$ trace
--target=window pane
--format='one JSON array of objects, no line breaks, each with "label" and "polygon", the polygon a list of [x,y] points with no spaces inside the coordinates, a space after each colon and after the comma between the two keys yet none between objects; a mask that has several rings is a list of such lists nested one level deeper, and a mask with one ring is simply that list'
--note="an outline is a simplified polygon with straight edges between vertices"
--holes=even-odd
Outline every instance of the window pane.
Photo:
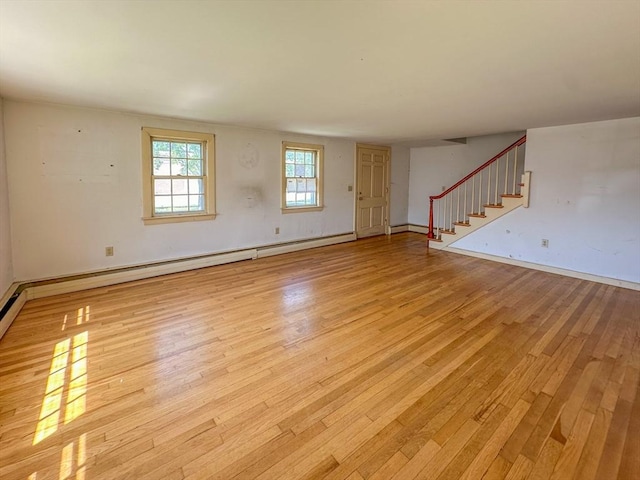
[{"label": "window pane", "polygon": [[314,178],[307,180],[307,191],[311,192],[315,192],[316,190],[316,179]]},{"label": "window pane", "polygon": [[183,212],[188,211],[188,195],[174,195],[173,198],[173,211],[176,212]]},{"label": "window pane", "polygon": [[286,164],[285,167],[285,173],[286,177],[291,177],[295,176],[295,166],[291,164]]},{"label": "window pane", "polygon": [[308,177],[315,177],[315,169],[314,165],[306,165],[305,168],[305,176]]},{"label": "window pane", "polygon": [[202,195],[189,195],[189,211],[203,211],[204,209],[204,196]]},{"label": "window pane", "polygon": [[297,179],[297,186],[296,191],[299,192],[305,192],[306,190],[306,180],[304,179]]},{"label": "window pane", "polygon": [[195,176],[201,176],[202,174],[202,160],[194,160],[190,159],[189,161],[188,159],[188,175]]},{"label": "window pane", "polygon": [[305,164],[309,165],[313,165],[315,163],[314,160],[314,156],[313,152],[305,152]]},{"label": "window pane", "polygon": [[165,179],[154,179],[154,193],[157,195],[171,195],[171,180]]},{"label": "window pane", "polygon": [[285,159],[286,157],[286,162],[290,162],[293,163],[295,158],[295,154],[294,151],[290,150],[286,150]]},{"label": "window pane", "polygon": [[296,180],[294,179],[287,179],[287,183],[286,190],[288,192],[295,192],[296,190]]},{"label": "window pane", "polygon": [[171,196],[154,196],[155,203],[155,214],[162,213],[171,213]]},{"label": "window pane", "polygon": [[304,176],[305,172],[305,166],[303,165],[295,165],[295,176],[299,176],[300,177]]},{"label": "window pane", "polygon": [[186,156],[187,148],[186,143],[176,143],[172,142],[171,145],[171,157],[174,158],[186,158],[187,154]]},{"label": "window pane", "polygon": [[153,175],[170,175],[170,160],[167,158],[153,158]]},{"label": "window pane", "polygon": [[296,163],[300,163],[303,164],[304,162],[304,152],[300,151],[295,151],[295,153]]},{"label": "window pane", "polygon": [[187,194],[188,192],[187,188],[188,188],[186,179],[174,179],[172,181],[172,185],[173,189],[172,191],[173,195],[180,194]]},{"label": "window pane", "polygon": [[157,157],[170,157],[170,142],[153,140],[152,143],[152,156]]},{"label": "window pane", "polygon": [[295,203],[295,193],[287,193],[286,196],[286,205],[289,206],[294,205]]},{"label": "window pane", "polygon": [[187,146],[188,152],[188,158],[197,159],[201,159],[202,157],[202,145],[200,144],[188,144],[188,148]]},{"label": "window pane", "polygon": [[189,193],[190,195],[197,194],[204,194],[203,181],[202,179],[189,179],[188,182]]},{"label": "window pane", "polygon": [[176,176],[181,175],[185,175],[187,174],[186,165],[186,160],[184,159],[177,159],[177,160],[172,158],[171,161],[171,175]]}]

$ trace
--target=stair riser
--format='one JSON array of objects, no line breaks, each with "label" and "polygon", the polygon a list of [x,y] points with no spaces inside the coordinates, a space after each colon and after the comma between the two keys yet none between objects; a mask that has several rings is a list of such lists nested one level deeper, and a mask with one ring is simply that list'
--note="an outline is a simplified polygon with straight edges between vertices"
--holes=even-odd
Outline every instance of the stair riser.
[{"label": "stair riser", "polygon": [[487,208],[485,211],[486,218],[469,217],[470,226],[456,226],[455,235],[442,233],[442,242],[430,242],[430,247],[436,249],[441,249],[456,242],[458,240],[511,211],[523,205],[523,198],[503,198],[503,208]]}]

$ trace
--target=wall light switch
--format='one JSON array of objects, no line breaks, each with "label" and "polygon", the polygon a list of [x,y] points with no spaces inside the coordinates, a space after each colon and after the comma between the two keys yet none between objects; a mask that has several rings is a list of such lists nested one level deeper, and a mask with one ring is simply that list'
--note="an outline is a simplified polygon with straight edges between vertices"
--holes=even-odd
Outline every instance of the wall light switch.
[{"label": "wall light switch", "polygon": [[108,246],[106,247],[105,248],[105,256],[113,256],[114,254],[114,247],[112,246]]}]

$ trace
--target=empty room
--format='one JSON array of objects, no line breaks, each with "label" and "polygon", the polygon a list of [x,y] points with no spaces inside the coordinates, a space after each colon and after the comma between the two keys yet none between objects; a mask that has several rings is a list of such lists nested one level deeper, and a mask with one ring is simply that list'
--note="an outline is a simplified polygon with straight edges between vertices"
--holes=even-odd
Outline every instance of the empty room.
[{"label": "empty room", "polygon": [[335,480],[633,480],[640,473],[640,1],[219,0],[0,0],[0,477],[4,480],[100,480],[104,479]]}]

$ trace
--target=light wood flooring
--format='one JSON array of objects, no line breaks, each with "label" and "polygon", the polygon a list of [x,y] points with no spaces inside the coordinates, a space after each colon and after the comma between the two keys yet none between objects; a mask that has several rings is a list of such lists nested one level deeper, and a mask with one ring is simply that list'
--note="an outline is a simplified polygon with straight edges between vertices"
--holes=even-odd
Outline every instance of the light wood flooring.
[{"label": "light wood flooring", "polygon": [[427,256],[422,235],[407,233],[238,263],[28,302],[0,343],[0,479],[90,479],[460,479],[600,480],[640,478],[640,292],[618,288],[433,250]]}]

